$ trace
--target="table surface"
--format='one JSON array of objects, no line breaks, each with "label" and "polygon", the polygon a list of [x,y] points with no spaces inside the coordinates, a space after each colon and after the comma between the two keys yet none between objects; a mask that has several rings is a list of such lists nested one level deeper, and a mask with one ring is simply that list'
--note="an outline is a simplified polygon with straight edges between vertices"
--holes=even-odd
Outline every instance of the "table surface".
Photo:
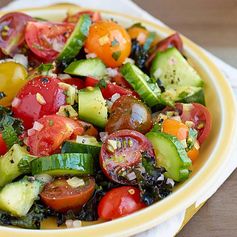
[{"label": "table surface", "polygon": [[[237,0],[191,0],[164,0],[133,0],[139,5],[174,29],[180,32],[202,46],[232,65],[237,67]],[[224,236],[233,237],[237,237],[237,170],[231,176],[217,192],[191,220],[178,235],[178,237],[220,237]],[[5,5],[11,0],[0,0],[0,7]]]}]

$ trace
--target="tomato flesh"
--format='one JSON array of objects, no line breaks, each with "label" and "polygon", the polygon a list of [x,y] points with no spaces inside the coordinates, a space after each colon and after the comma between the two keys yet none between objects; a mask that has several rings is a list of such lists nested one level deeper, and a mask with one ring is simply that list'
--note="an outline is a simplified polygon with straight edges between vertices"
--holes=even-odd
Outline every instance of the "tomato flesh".
[{"label": "tomato flesh", "polygon": [[149,132],[152,127],[152,117],[150,109],[144,104],[139,100],[131,96],[127,96],[125,95],[116,100],[113,105],[111,109],[111,113],[107,124],[105,128],[106,132],[110,133],[123,129],[128,129],[135,130],[144,134],[148,132]]},{"label": "tomato flesh", "polygon": [[39,156],[47,156],[52,154],[57,151],[57,150],[62,144],[65,140],[69,140],[71,136],[81,135],[84,130],[80,125],[80,124],[73,120],[68,118],[56,115],[49,115],[45,116],[37,121],[41,128],[38,130],[33,129],[30,134],[28,130],[27,144],[29,148],[32,155]]},{"label": "tomato flesh", "polygon": [[106,193],[106,194],[101,200],[98,206],[98,214],[100,218],[107,221],[122,217],[128,215],[144,208],[145,204],[140,200],[140,190],[134,187],[130,186],[125,186],[121,187],[115,188]]},{"label": "tomato flesh", "polygon": [[8,149],[6,144],[4,140],[3,139],[1,132],[0,135],[0,155],[4,155],[7,151]]},{"label": "tomato flesh", "polygon": [[60,23],[38,22],[29,22],[26,27],[25,38],[27,44],[31,51],[45,62],[51,62],[56,58],[63,48],[67,40],[71,34],[74,28],[74,24],[68,23]]},{"label": "tomato flesh", "polygon": [[142,157],[142,153],[145,152],[150,155],[148,156],[154,157],[154,153],[152,145],[148,139],[142,134],[138,132],[131,130],[120,130],[109,135],[105,142],[103,144],[101,149],[100,158],[100,165],[105,175],[110,179],[118,183],[125,184],[129,184],[133,185],[137,183],[136,178],[129,178],[129,174],[133,173],[134,169],[141,167]]},{"label": "tomato flesh", "polygon": [[29,21],[34,21],[34,19],[30,16],[23,13],[17,12],[14,12],[6,14],[0,18],[0,48],[4,53],[4,54],[13,56],[16,53],[20,53],[21,51],[21,47],[23,46],[25,31],[26,26]]},{"label": "tomato flesh", "polygon": [[[37,120],[45,115],[54,114],[58,111],[61,106],[66,104],[66,97],[64,93],[64,90],[59,87],[60,80],[59,79],[46,76],[40,76],[31,80],[21,89],[16,97],[20,101],[17,105],[13,107],[13,111],[15,116],[23,120],[24,126],[29,129],[33,126],[33,122]],[[43,101],[38,100],[42,95]]]},{"label": "tomato flesh", "polygon": [[125,59],[130,55],[131,49],[131,40],[126,30],[121,26],[114,22],[110,21],[99,21],[94,23],[90,28],[88,37],[86,41],[85,46],[86,51],[90,53],[94,53],[109,67],[115,68],[121,66]]},{"label": "tomato flesh", "polygon": [[61,177],[46,185],[40,195],[41,199],[44,203],[44,204],[48,206],[54,210],[64,213],[68,211],[68,210],[72,210],[76,212],[80,210],[80,209],[91,197],[92,196],[95,189],[95,182],[93,178],[90,178],[84,179],[85,185],[74,188],[69,185],[66,179],[66,178]]},{"label": "tomato flesh", "polygon": [[76,78],[67,78],[69,79],[64,79],[63,82],[71,85],[76,87],[77,89],[81,89],[85,88],[85,83],[82,79]]},{"label": "tomato flesh", "polygon": [[74,14],[72,14],[68,13],[67,17],[63,20],[63,22],[72,23],[77,23],[81,16],[86,14],[89,15],[93,23],[98,21],[102,20],[102,18],[99,12],[89,11],[81,11],[79,12],[78,12]]}]

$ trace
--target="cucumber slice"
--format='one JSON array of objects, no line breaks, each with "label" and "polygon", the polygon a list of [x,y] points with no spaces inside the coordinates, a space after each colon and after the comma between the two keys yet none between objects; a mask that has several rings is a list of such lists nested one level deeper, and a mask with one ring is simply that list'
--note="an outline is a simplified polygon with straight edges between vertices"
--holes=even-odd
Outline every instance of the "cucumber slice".
[{"label": "cucumber slice", "polygon": [[126,63],[120,70],[122,74],[125,78],[130,84],[133,88],[141,97],[144,101],[144,102],[150,106],[152,106],[156,105],[160,103],[159,97],[160,93],[160,90],[157,84],[152,82],[152,80],[135,65],[130,63]]},{"label": "cucumber slice", "polygon": [[102,95],[101,91],[98,87],[92,88],[93,87],[89,87],[87,88],[79,91],[78,94],[79,118],[83,120],[91,123],[99,127],[103,128],[106,124],[107,123],[108,111],[106,106],[106,102]]},{"label": "cucumber slice", "polygon": [[89,32],[89,29],[91,24],[91,20],[89,15],[82,15],[79,20],[74,29],[74,30],[69,38],[66,43],[62,51],[59,55],[56,61],[58,65],[63,64],[61,65],[66,66],[72,61],[73,61],[76,56],[80,51],[83,46]]},{"label": "cucumber slice", "polygon": [[90,59],[84,59],[77,61],[71,63],[64,71],[66,73],[73,75],[89,77],[99,78],[99,79],[104,77],[106,74],[106,68],[103,62],[98,58],[92,58]]},{"label": "cucumber slice", "polygon": [[94,161],[91,155],[89,154],[75,153],[72,153],[68,154],[57,154],[46,157],[39,158],[32,161],[31,165],[32,169],[32,173],[33,175],[40,174],[45,173],[43,174],[48,174],[53,176],[74,175],[89,175],[93,174],[94,168]]},{"label": "cucumber slice", "polygon": [[158,132],[149,132],[146,136],[151,142],[153,145],[157,160],[157,165],[165,168],[167,172],[166,176],[178,182],[185,180],[189,177],[189,172],[188,168],[190,167],[192,163],[190,159],[189,159],[185,150],[183,146],[177,138],[173,136],[164,133]]},{"label": "cucumber slice", "polygon": [[191,86],[202,87],[204,83],[197,72],[196,72],[182,55],[176,48],[170,48],[162,52],[158,52],[152,63],[151,70],[150,69],[151,76],[155,78],[157,81],[159,78],[162,83],[162,85],[166,88],[181,86]]},{"label": "cucumber slice", "polygon": [[95,159],[93,160],[97,160],[99,156],[101,148],[101,145],[92,145],[79,143],[71,141],[67,141],[63,144],[62,149],[62,153],[84,153],[89,154]]},{"label": "cucumber slice", "polygon": [[161,94],[161,99],[166,105],[173,106],[175,102],[192,103],[196,102],[197,103],[204,104],[205,106],[205,100],[203,88],[199,87],[185,86],[179,86],[181,87],[174,88],[170,88]]},{"label": "cucumber slice", "polygon": [[26,149],[26,148],[19,146],[21,145],[16,144],[12,146],[12,147],[5,155],[0,158],[0,175],[1,173],[0,180],[0,187],[1,187],[11,182],[16,178],[21,175],[25,173],[21,170],[19,170],[18,166],[20,162],[24,159],[26,159],[30,161],[33,157],[30,156]]},{"label": "cucumber slice", "polygon": [[26,177],[21,180],[20,181],[8,184],[0,191],[0,209],[4,211],[8,212],[12,215],[21,217],[26,215],[37,198],[43,187],[43,183],[37,180],[32,177]]}]

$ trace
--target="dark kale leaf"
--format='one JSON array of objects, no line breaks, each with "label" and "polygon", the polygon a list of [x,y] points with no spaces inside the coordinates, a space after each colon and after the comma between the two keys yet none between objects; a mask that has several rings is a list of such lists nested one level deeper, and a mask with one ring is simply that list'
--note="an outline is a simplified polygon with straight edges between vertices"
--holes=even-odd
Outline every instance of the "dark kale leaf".
[{"label": "dark kale leaf", "polygon": [[141,198],[142,200],[146,205],[150,205],[164,198],[169,195],[172,191],[172,186],[169,184],[167,184],[167,178],[164,177],[165,169],[163,168],[157,168],[155,164],[155,160],[154,157],[150,157],[147,153],[143,153],[142,161],[143,167],[144,167],[146,172],[144,173],[137,174],[138,185],[141,192]]},{"label": "dark kale leaf", "polygon": [[35,203],[32,207],[27,215],[23,217],[14,217],[7,213],[2,211],[0,211],[0,225],[9,225],[16,226],[28,229],[40,229],[41,223],[41,221],[49,216],[51,216],[53,215],[51,210],[38,203]]},{"label": "dark kale leaf", "polygon": [[132,48],[131,52],[130,57],[131,58],[135,61],[135,63],[141,70],[146,71],[146,69],[145,64],[147,60],[149,55],[148,56],[148,51],[144,49],[145,48],[141,45],[139,43],[136,39],[133,39],[132,42]]},{"label": "dark kale leaf", "polygon": [[13,114],[11,110],[5,107],[1,106],[0,107],[0,132],[2,133],[4,141],[5,141],[9,149],[15,143],[21,144],[21,142],[18,137],[23,133],[24,129],[23,125],[21,120],[13,117]]}]

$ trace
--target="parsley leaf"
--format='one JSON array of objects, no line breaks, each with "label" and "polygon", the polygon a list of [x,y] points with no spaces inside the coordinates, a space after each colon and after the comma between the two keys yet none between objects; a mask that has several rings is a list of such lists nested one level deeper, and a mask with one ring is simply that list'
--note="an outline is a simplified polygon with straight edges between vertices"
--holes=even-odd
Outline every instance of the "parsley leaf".
[{"label": "parsley leaf", "polygon": [[105,80],[103,79],[99,80],[99,82],[97,84],[98,87],[101,88],[106,88],[107,84]]},{"label": "parsley leaf", "polygon": [[119,59],[121,55],[121,51],[117,51],[113,53],[112,56],[114,60],[118,61],[118,59]]},{"label": "parsley leaf", "polygon": [[111,43],[112,48],[113,47],[119,45],[119,41],[115,38],[114,39]]}]

